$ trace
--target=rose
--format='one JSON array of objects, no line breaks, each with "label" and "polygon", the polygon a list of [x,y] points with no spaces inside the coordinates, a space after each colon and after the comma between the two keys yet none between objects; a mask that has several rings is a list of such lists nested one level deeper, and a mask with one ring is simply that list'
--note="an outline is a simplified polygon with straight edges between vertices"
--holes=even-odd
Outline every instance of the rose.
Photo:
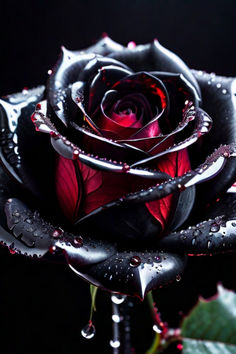
[{"label": "rose", "polygon": [[[184,267],[186,254],[204,254],[232,249],[236,241],[232,222],[235,217],[233,194],[226,194],[215,205],[215,201],[235,181],[235,134],[227,128],[223,137],[219,132],[226,110],[228,119],[223,125],[229,127],[235,114],[230,96],[234,84],[233,80],[190,71],[182,61],[164,48],[156,41],[150,45],[127,49],[113,42],[107,37],[93,46],[82,52],[70,52],[64,49],[61,58],[53,70],[45,94],[42,88],[5,98],[1,101],[2,123],[1,152],[2,163],[19,183],[24,183],[27,190],[34,194],[35,206],[27,207],[28,196],[17,187],[16,196],[12,185],[7,191],[5,185],[1,198],[5,206],[6,222],[2,217],[2,240],[14,251],[21,251],[28,255],[42,256],[48,251],[63,250],[72,269],[82,277],[94,284],[107,289],[141,297],[148,291],[179,277]],[[32,119],[37,130],[51,134],[51,145],[58,153],[54,156],[47,136],[34,132],[27,117],[33,105],[39,101]],[[55,184],[58,201],[67,219],[56,209],[58,205],[52,191]],[[203,135],[210,130],[211,120],[209,113],[213,118],[213,127],[206,140]],[[45,219],[34,213],[35,208],[47,215]],[[2,182],[8,181],[4,174]],[[200,85],[203,93],[202,103]]]}]

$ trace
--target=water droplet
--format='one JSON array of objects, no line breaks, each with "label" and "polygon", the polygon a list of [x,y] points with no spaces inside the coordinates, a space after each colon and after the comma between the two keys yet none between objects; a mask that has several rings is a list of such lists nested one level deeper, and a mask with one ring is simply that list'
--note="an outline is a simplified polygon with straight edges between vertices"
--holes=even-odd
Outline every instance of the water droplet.
[{"label": "water droplet", "polygon": [[200,230],[196,230],[193,234],[194,236],[198,236],[202,233],[201,232]]},{"label": "water droplet", "polygon": [[219,83],[217,83],[216,87],[219,88],[221,88],[221,84]]},{"label": "water droplet", "polygon": [[133,256],[130,260],[130,266],[133,267],[138,267],[141,263],[141,258],[138,256]]},{"label": "water droplet", "polygon": [[153,327],[153,331],[157,333],[162,333],[162,327],[160,325],[156,324],[154,324]]},{"label": "water droplet", "polygon": [[207,243],[207,248],[210,248],[211,244],[211,243],[210,239]]},{"label": "water droplet", "polygon": [[226,89],[222,89],[222,93],[225,94],[227,93],[227,90]]},{"label": "water droplet", "polygon": [[51,246],[49,249],[49,253],[52,254],[56,251],[56,246]]},{"label": "water droplet", "polygon": [[93,325],[92,321],[88,321],[90,322],[81,330],[81,334],[84,338],[88,339],[92,339],[94,336],[96,332],[95,326]]},{"label": "water droplet", "polygon": [[54,238],[58,238],[62,236],[63,232],[63,230],[59,228],[57,229],[55,229],[52,233],[52,237]]},{"label": "water droplet", "polygon": [[76,237],[75,237],[73,241],[75,246],[78,247],[82,247],[83,245],[83,238],[80,236]]},{"label": "water droplet", "polygon": [[116,295],[112,295],[111,298],[112,302],[118,305],[124,302],[125,298],[126,297],[118,294]]},{"label": "water droplet", "polygon": [[15,246],[11,246],[7,249],[9,249],[10,254],[15,254],[16,252],[13,247]]},{"label": "water droplet", "polygon": [[130,170],[130,166],[125,163],[122,168],[123,173],[124,172],[128,172]]},{"label": "water droplet", "polygon": [[75,149],[74,151],[73,149],[73,158],[74,160],[78,158],[79,154],[79,150]]},{"label": "water droplet", "polygon": [[28,224],[32,224],[32,220],[28,218],[25,220]]},{"label": "water droplet", "polygon": [[134,41],[130,41],[127,46],[129,49],[132,49],[136,47],[136,43]]},{"label": "water droplet", "polygon": [[178,283],[181,279],[181,276],[179,275],[176,276],[176,280]]},{"label": "water droplet", "polygon": [[211,232],[215,232],[214,233],[219,231],[220,227],[220,226],[216,224],[212,224],[210,230]]},{"label": "water droplet", "polygon": [[196,238],[193,238],[192,241],[192,245],[194,246],[196,242]]},{"label": "water droplet", "polygon": [[120,341],[118,340],[112,341],[114,340],[110,340],[110,346],[113,348],[119,348],[120,346]]},{"label": "water droplet", "polygon": [[115,323],[119,323],[121,320],[120,316],[116,314],[114,314],[112,315],[112,319]]},{"label": "water droplet", "polygon": [[[161,257],[157,255],[154,256],[154,261],[157,262],[161,262]],[[165,259],[165,258],[164,257],[164,259]]]}]

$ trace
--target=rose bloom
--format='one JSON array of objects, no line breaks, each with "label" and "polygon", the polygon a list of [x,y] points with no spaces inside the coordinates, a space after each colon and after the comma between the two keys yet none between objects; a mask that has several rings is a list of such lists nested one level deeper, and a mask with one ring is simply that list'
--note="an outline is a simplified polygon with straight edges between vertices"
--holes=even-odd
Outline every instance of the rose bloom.
[{"label": "rose bloom", "polygon": [[123,47],[106,37],[84,51],[69,51],[64,48],[58,61],[50,73],[47,86],[4,97],[1,101],[1,160],[10,177],[2,173],[1,216],[1,240],[13,252],[23,253],[28,256],[44,257],[49,251],[57,260],[63,253],[71,267],[78,275],[95,285],[112,291],[143,298],[147,292],[179,278],[185,266],[187,255],[198,255],[229,251],[235,248],[235,197],[233,184],[236,176],[235,151],[235,80],[190,70],[181,59],[160,45],[156,39],[152,44]]}]

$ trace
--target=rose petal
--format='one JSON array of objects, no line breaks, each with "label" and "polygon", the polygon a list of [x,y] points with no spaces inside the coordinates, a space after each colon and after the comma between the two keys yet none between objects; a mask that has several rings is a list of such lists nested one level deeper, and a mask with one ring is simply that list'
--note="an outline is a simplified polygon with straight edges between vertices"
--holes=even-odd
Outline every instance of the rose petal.
[{"label": "rose petal", "polygon": [[163,247],[163,249],[169,251],[178,249],[181,253],[189,253],[189,255],[202,255],[223,252],[230,251],[235,249],[236,241],[236,221],[235,198],[234,193],[230,194],[230,193],[220,198],[222,199],[211,207],[202,211],[204,219],[200,220],[198,215],[197,219],[200,221],[196,225],[190,226],[187,230],[183,230],[169,234],[169,235],[160,241],[159,247]]},{"label": "rose petal", "polygon": [[200,90],[197,82],[190,70],[182,60],[176,55],[172,52],[163,47],[157,40],[154,40],[153,43],[145,45],[137,45],[134,49],[130,50],[126,48],[119,52],[109,54],[109,56],[118,60],[124,63],[137,72],[142,70],[149,71],[157,71],[173,73],[182,73],[185,78],[195,87],[200,97]]},{"label": "rose petal", "polygon": [[[188,153],[186,149],[185,149],[175,153],[169,154],[166,159],[161,159],[158,163],[158,169],[166,173],[172,177],[181,176],[191,169],[190,161],[189,160]],[[150,213],[161,223],[163,230],[166,229],[167,223],[168,225],[169,218],[173,209],[173,194],[168,196],[157,201],[153,201],[145,204],[147,207]]]},{"label": "rose petal", "polygon": [[[176,254],[156,252],[152,251],[148,252],[140,252],[136,251],[130,254],[131,253],[124,251],[126,252],[117,252],[115,255],[100,263],[92,266],[88,269],[84,270],[77,267],[73,262],[69,262],[70,267],[77,275],[95,285],[106,289],[110,291],[135,296],[143,300],[147,292],[175,280],[177,275],[181,274],[183,272],[185,265],[185,258]],[[141,263],[136,266],[132,266],[132,259],[134,256]]]},{"label": "rose petal", "polygon": [[56,169],[56,190],[58,201],[63,212],[69,220],[73,223],[77,218],[82,196],[82,182],[81,177],[79,173],[76,168],[76,164],[73,160],[66,159],[59,155],[57,160]]}]

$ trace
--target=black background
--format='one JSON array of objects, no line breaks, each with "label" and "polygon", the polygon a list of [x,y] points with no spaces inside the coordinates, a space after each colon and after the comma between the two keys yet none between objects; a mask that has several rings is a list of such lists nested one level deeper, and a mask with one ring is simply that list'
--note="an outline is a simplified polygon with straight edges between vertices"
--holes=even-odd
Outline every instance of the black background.
[{"label": "black background", "polygon": [[[32,87],[45,82],[48,70],[54,65],[62,44],[69,49],[84,48],[95,42],[105,31],[116,41],[125,45],[131,40],[141,43],[149,42],[154,38],[158,38],[163,45],[178,54],[190,67],[229,76],[236,76],[236,37],[235,24],[236,0],[201,0],[197,1],[183,0],[146,0],[94,1],[90,0],[42,1],[23,1],[1,3],[0,26],[0,95],[18,91],[25,87]],[[9,255],[7,250],[2,250],[0,262],[1,267],[0,288],[0,353],[60,353],[67,354],[99,351],[104,353],[109,352],[110,326],[110,312],[109,296],[100,293],[98,297],[97,332],[96,339],[89,341],[80,338],[79,331],[89,318],[89,287],[72,273],[67,266],[34,261],[18,256]],[[186,311],[195,302],[197,291],[206,296],[214,294],[216,281],[221,279],[227,287],[235,287],[233,275],[233,255],[226,256],[206,257],[190,261],[198,266],[192,270],[190,266],[182,281],[166,289],[161,289],[156,296],[158,307],[162,310],[164,319],[168,319],[172,326],[177,325],[180,310]],[[148,315],[145,307],[137,305],[135,325],[141,335],[135,337],[142,353],[151,334],[151,325],[144,326],[144,320]]]}]

